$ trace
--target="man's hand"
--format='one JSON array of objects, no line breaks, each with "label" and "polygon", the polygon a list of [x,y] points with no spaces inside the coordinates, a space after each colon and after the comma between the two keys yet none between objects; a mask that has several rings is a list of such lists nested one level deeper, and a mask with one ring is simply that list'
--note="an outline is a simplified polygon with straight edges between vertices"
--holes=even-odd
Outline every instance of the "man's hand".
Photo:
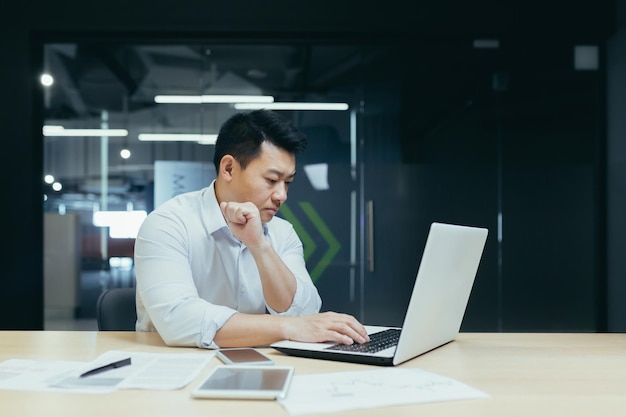
[{"label": "man's hand", "polygon": [[332,312],[327,312],[306,316],[288,318],[286,332],[289,340],[304,342],[334,342],[346,344],[359,343],[364,343],[369,341],[369,337],[364,326],[360,323],[351,315]]},{"label": "man's hand", "polygon": [[352,315],[330,312],[326,312],[305,316],[281,316],[266,314],[253,314],[237,313],[233,314],[216,334],[214,341],[221,347],[239,347],[262,346],[286,339],[303,342],[328,342],[350,344],[354,342],[363,343],[370,341],[365,329]]},{"label": "man's hand", "polygon": [[221,202],[220,207],[223,215],[233,235],[248,247],[252,248],[257,246],[263,242],[264,237],[261,218],[258,208],[251,202],[242,203],[232,202]]}]

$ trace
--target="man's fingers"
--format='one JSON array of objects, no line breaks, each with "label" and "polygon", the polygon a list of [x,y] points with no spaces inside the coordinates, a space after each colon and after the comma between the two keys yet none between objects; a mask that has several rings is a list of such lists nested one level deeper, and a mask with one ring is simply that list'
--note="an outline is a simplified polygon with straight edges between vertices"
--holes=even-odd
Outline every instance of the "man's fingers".
[{"label": "man's fingers", "polygon": [[359,322],[352,316],[344,314],[341,314],[340,317],[343,325],[342,332],[350,337],[359,343],[363,343],[369,340],[366,330],[363,325]]},{"label": "man's fingers", "polygon": [[351,315],[333,312],[325,312],[307,316],[295,317],[288,321],[289,325],[286,330],[287,338],[294,340],[305,342],[330,342],[341,343],[349,345],[355,343],[364,343],[370,341],[365,328]]},{"label": "man's fingers", "polygon": [[242,205],[227,203],[229,202],[222,202],[220,205],[223,214],[226,220],[233,223],[244,224],[246,223],[251,213],[250,209],[240,206]]},{"label": "man's fingers", "polygon": [[333,331],[330,332],[330,337],[329,341],[350,345],[354,343],[354,340],[348,336],[339,332]]},{"label": "man's fingers", "polygon": [[362,343],[369,341],[369,338],[365,329],[358,321],[351,316],[343,314],[341,314],[332,317],[332,322],[328,328],[336,333],[336,334],[341,336],[339,342],[347,344],[351,344],[355,342]]}]

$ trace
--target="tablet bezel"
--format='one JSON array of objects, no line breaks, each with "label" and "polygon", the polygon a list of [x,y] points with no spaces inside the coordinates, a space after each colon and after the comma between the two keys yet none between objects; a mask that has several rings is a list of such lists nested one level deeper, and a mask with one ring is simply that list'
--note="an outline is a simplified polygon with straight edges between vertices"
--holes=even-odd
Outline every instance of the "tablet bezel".
[{"label": "tablet bezel", "polygon": [[[217,365],[210,373],[191,393],[193,398],[204,399],[252,399],[273,400],[285,397],[288,391],[294,372],[294,367],[290,366],[270,366],[248,365]],[[220,372],[240,373],[244,374],[249,373],[262,373],[269,372],[274,373],[278,371],[283,372],[283,379],[280,389],[250,389],[238,388],[234,389],[230,388],[209,388],[203,387],[214,378],[218,378]]]}]

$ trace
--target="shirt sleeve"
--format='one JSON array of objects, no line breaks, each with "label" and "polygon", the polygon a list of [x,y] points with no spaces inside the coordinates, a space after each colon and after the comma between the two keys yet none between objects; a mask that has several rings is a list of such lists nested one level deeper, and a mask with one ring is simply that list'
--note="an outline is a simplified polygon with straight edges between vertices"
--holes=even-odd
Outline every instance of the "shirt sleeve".
[{"label": "shirt sleeve", "polygon": [[138,304],[138,330],[156,330],[160,335],[166,344],[173,346],[217,347],[213,341],[216,333],[236,311],[228,307],[213,304],[199,297],[193,279],[188,257],[188,240],[185,234],[185,227],[176,218],[153,213],[155,216],[148,216],[142,225],[135,244],[135,269],[137,278]]},{"label": "shirt sleeve", "polygon": [[278,254],[285,264],[295,276],[297,285],[293,301],[289,309],[281,313],[279,313],[272,309],[266,304],[267,310],[272,314],[286,316],[300,316],[314,314],[320,311],[322,302],[317,289],[314,284],[306,268],[303,252],[303,247],[302,243],[291,224],[287,223],[285,234],[279,239],[274,239],[271,235],[270,239],[275,241],[271,242]]}]

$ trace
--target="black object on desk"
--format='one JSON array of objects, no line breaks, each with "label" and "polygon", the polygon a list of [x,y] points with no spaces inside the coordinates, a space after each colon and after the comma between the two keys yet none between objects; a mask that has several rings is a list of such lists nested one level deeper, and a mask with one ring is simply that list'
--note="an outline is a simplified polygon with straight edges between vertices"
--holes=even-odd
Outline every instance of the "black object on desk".
[{"label": "black object on desk", "polygon": [[87,371],[80,375],[80,379],[81,378],[101,373],[110,370],[118,368],[125,366],[131,365],[131,358],[127,358],[122,360],[118,361]]}]

